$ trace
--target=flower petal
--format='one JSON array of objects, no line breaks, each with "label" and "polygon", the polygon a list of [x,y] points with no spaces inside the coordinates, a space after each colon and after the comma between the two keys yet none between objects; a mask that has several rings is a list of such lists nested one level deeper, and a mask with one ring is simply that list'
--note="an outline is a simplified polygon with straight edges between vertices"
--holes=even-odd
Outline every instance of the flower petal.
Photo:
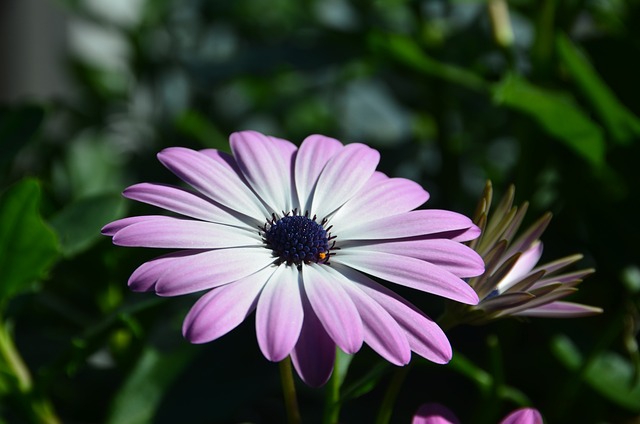
[{"label": "flower petal", "polygon": [[339,263],[385,280],[464,303],[474,305],[478,303],[478,297],[474,290],[467,283],[448,271],[442,268],[418,259],[397,255],[379,252],[362,252],[354,250],[345,250],[332,257],[332,263]]},{"label": "flower petal", "polygon": [[200,250],[186,250],[182,251],[174,252],[153,259],[140,265],[132,274],[129,278],[128,285],[131,290],[137,292],[141,292],[154,290],[156,283],[162,275],[170,269],[174,267],[176,260],[189,256],[194,256],[203,252]]},{"label": "flower petal", "polygon": [[221,249],[206,251],[199,254],[174,260],[174,266],[166,270],[157,281],[155,288],[158,295],[163,296],[175,296],[213,288],[236,281],[269,266],[273,261],[271,252],[262,248],[234,248],[230,249]]},{"label": "flower petal", "polygon": [[301,379],[308,385],[312,387],[319,387],[325,384],[330,377],[332,373],[334,365],[336,352],[336,346],[325,330],[322,324],[314,312],[307,298],[303,296],[303,304],[304,318],[302,328],[297,342],[291,354],[292,362]]},{"label": "flower petal", "polygon": [[268,360],[276,362],[280,361],[290,354],[297,342],[301,331],[304,316],[300,290],[299,272],[295,266],[280,265],[264,287],[257,306],[256,315],[256,331],[259,346],[263,354]]},{"label": "flower petal", "polygon": [[349,354],[353,354],[361,348],[363,341],[363,326],[357,309],[348,295],[336,280],[344,278],[328,266],[324,265],[311,264],[302,268],[302,276],[305,292],[314,311],[328,334],[343,351]]},{"label": "flower petal", "polygon": [[309,135],[302,143],[297,153],[295,160],[295,182],[299,203],[300,212],[303,214],[307,211],[311,211],[313,195],[318,178],[324,167],[331,157],[344,147],[338,140],[320,135]]},{"label": "flower petal", "polygon": [[160,216],[148,216],[146,220],[142,220],[119,230],[113,237],[113,243],[120,246],[188,249],[203,249],[248,246],[263,246],[257,230],[253,232],[235,227],[206,222]]},{"label": "flower petal", "polygon": [[333,231],[341,240],[366,240],[387,239],[422,236],[428,235],[428,238],[450,238],[439,235],[443,233],[464,230],[475,227],[471,220],[465,216],[451,211],[430,209],[410,211],[406,213],[365,222],[361,222],[354,216],[353,224],[347,227],[348,224],[343,222],[340,227],[335,227]]},{"label": "flower petal", "polygon": [[183,180],[199,191],[218,203],[243,214],[254,220],[256,225],[264,224],[262,220],[255,217],[267,217],[271,214],[265,207],[237,173],[233,171],[231,166],[212,159],[209,155],[185,148],[174,147],[165,149],[158,154],[158,158],[162,164]]},{"label": "flower petal", "polygon": [[117,220],[110,223],[104,226],[101,230],[101,234],[108,236],[113,236],[119,231],[124,228],[137,223],[147,221],[151,219],[165,219],[167,216],[157,215],[148,215],[144,216],[137,216],[129,217]]},{"label": "flower petal", "polygon": [[355,282],[362,291],[382,306],[396,321],[405,333],[412,351],[433,362],[442,364],[449,362],[452,356],[452,349],[447,337],[440,327],[413,305],[392,291],[370,279],[359,272],[339,264],[333,264],[336,270],[349,279]]},{"label": "flower petal", "polygon": [[603,312],[602,308],[563,301],[557,301],[511,314],[518,316],[556,318],[570,318],[585,317],[599,314]]},{"label": "flower petal", "polygon": [[361,190],[343,205],[336,213],[332,219],[332,224],[338,227],[343,220],[349,225],[355,215],[360,223],[391,216],[410,211],[425,203],[430,195],[418,183],[402,178],[388,178],[382,181],[377,178],[370,178]]},{"label": "flower petal", "polygon": [[216,288],[205,294],[196,302],[187,315],[183,323],[183,336],[192,343],[205,343],[217,339],[237,327],[255,309],[261,290],[276,269],[268,267],[228,285]]},{"label": "flower petal", "polygon": [[203,197],[177,187],[165,185],[144,183],[131,186],[124,190],[123,196],[130,199],[142,202],[190,217],[211,222],[220,223],[229,225],[246,227],[247,223],[241,219],[243,215],[239,214],[235,214],[216,205],[209,200]]},{"label": "flower petal", "polygon": [[506,275],[498,282],[497,289],[502,293],[508,290],[513,285],[528,274],[534,268],[541,256],[543,251],[543,244],[538,240],[533,243],[527,250],[522,253],[516,262]]},{"label": "flower petal", "polygon": [[499,423],[502,424],[543,424],[543,420],[541,414],[536,409],[532,408],[522,408],[512,412]]},{"label": "flower petal", "polygon": [[230,145],[237,163],[247,181],[262,200],[270,206],[271,212],[289,211],[293,208],[291,195],[293,187],[291,173],[293,165],[293,157],[298,147],[285,140],[271,138],[255,131],[244,131],[231,134]]},{"label": "flower petal", "polygon": [[365,185],[376,169],[381,155],[375,150],[363,144],[355,143],[346,146],[330,158],[318,178],[317,185],[313,196],[311,212],[322,219],[328,216],[353,196],[359,189]]},{"label": "flower petal", "polygon": [[460,423],[456,416],[447,408],[440,404],[434,403],[427,403],[422,405],[421,405],[416,413],[413,417],[412,424],[460,424]]},{"label": "flower petal", "polygon": [[402,329],[389,313],[378,303],[366,294],[353,283],[345,279],[338,280],[347,292],[356,306],[363,322],[364,332],[364,341],[375,351],[388,361],[396,365],[405,365],[410,361],[411,355],[411,349],[407,338]]},{"label": "flower petal", "polygon": [[448,239],[428,239],[425,240],[385,241],[380,243],[374,241],[358,242],[348,242],[341,244],[342,249],[356,250],[363,251],[376,251],[411,257],[429,262],[445,269],[457,276],[463,278],[478,276],[484,272],[484,263],[482,258],[474,251],[465,245]]}]

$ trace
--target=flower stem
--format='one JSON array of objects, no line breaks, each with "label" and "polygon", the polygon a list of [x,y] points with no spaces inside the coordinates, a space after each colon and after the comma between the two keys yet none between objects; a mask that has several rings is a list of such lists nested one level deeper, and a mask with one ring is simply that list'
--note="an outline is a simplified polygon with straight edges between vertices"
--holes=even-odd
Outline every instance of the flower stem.
[{"label": "flower stem", "polygon": [[376,424],[388,424],[390,420],[397,397],[406,377],[407,376],[412,364],[411,363],[403,367],[396,369],[393,375],[383,399],[378,415],[376,419]]},{"label": "flower stem", "polygon": [[47,399],[37,396],[34,392],[33,382],[29,370],[16,347],[9,330],[6,324],[0,319],[0,364],[7,368],[14,380],[16,386],[14,391],[18,397],[20,405],[23,405],[31,422],[39,424],[58,424],[61,422],[56,415],[51,404]]},{"label": "flower stem", "polygon": [[334,363],[334,370],[327,386],[325,400],[325,407],[324,411],[323,424],[336,424],[338,421],[340,413],[340,391],[341,381],[340,374],[338,371],[340,363],[340,359],[341,355],[337,354]]},{"label": "flower stem", "polygon": [[292,366],[290,357],[287,357],[279,362],[279,367],[283,392],[287,414],[288,424],[300,424],[301,420],[296,395],[295,384],[293,378]]}]

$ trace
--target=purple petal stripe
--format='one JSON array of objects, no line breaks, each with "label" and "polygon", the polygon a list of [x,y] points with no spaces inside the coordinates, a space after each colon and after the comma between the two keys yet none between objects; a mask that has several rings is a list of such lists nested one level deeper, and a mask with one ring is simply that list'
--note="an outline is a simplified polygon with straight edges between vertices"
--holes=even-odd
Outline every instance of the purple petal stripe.
[{"label": "purple petal stripe", "polygon": [[343,351],[349,354],[353,354],[361,348],[363,341],[363,326],[357,308],[339,283],[335,280],[343,277],[325,265],[311,264],[302,268],[302,278],[306,295],[314,311],[328,334]]},{"label": "purple petal stripe", "polygon": [[331,376],[334,366],[336,351],[336,345],[324,329],[323,325],[315,314],[307,298],[303,296],[303,304],[304,318],[302,328],[297,342],[291,354],[292,363],[301,379],[308,385],[312,387],[319,387],[325,384]]},{"label": "purple petal stripe", "polygon": [[343,145],[338,140],[320,135],[311,135],[303,141],[297,153],[295,160],[295,181],[299,204],[300,211],[303,215],[306,211],[311,211],[313,194],[316,188],[316,184],[319,176],[329,159],[342,149]]},{"label": "purple petal stripe", "polygon": [[340,263],[376,277],[398,284],[468,304],[474,305],[478,303],[478,297],[474,290],[467,283],[448,271],[430,263],[409,257],[379,252],[364,252],[349,250],[345,250],[332,257],[332,262]]},{"label": "purple petal stripe", "polygon": [[156,293],[161,296],[174,296],[191,293],[216,287],[230,283],[252,274],[272,264],[273,259],[270,251],[260,247],[255,248],[241,248],[219,249],[206,251],[197,255],[177,259],[173,261],[174,266],[166,269],[157,282],[155,286]]},{"label": "purple petal stripe", "polygon": [[321,219],[328,216],[353,196],[369,179],[377,167],[380,157],[378,152],[363,144],[354,143],[346,146],[330,158],[319,176],[313,197],[311,213],[316,214]]},{"label": "purple petal stripe", "polygon": [[217,339],[237,327],[255,309],[258,297],[263,287],[275,270],[275,268],[268,267],[261,270],[251,275],[241,279],[231,284],[216,288],[205,294],[196,302],[187,315],[183,324],[183,333],[186,339],[193,343],[205,343]]},{"label": "purple petal stripe", "polygon": [[168,217],[148,216],[146,220],[142,220],[119,230],[113,237],[113,243],[120,246],[162,248],[191,249],[200,249],[251,246],[262,246],[263,243],[257,231],[246,230],[220,224]]},{"label": "purple petal stripe", "polygon": [[355,217],[351,226],[343,222],[340,227],[335,227],[333,232],[342,240],[365,240],[388,239],[421,236],[468,229],[474,226],[471,220],[465,216],[451,211],[430,209],[411,211],[400,215],[382,218],[371,221],[361,222]]},{"label": "purple petal stripe", "polygon": [[266,284],[259,299],[256,312],[256,331],[259,346],[263,354],[268,360],[276,362],[280,361],[290,354],[299,337],[303,321],[303,309],[300,289],[299,272],[296,267],[281,265]]},{"label": "purple petal stripe", "polygon": [[293,144],[281,139],[273,139],[254,131],[244,131],[231,134],[230,145],[237,163],[244,176],[254,190],[263,201],[270,206],[271,212],[288,211],[292,209],[292,203],[291,194],[292,190],[291,175],[293,155],[297,149]]}]

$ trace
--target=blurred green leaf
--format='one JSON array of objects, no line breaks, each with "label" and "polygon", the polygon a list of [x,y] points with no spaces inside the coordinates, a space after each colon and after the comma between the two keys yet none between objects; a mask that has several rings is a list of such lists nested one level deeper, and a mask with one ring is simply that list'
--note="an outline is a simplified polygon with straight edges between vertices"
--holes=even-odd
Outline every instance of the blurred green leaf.
[{"label": "blurred green leaf", "polygon": [[107,223],[124,215],[125,207],[122,196],[118,194],[101,194],[86,197],[71,203],[50,219],[50,224],[58,234],[62,253],[68,257],[73,256],[87,249],[100,238],[100,229]]},{"label": "blurred green leaf", "polygon": [[196,110],[186,110],[176,118],[176,126],[178,130],[202,143],[202,145],[208,148],[213,148],[230,153],[230,149],[227,137],[210,122],[206,117]]},{"label": "blurred green leaf", "polygon": [[[624,358],[613,352],[605,352],[592,359],[583,372],[583,378],[592,388],[611,401],[622,407],[634,412],[640,412],[640,382],[634,382],[634,370],[632,365]],[[568,337],[561,335],[553,338],[551,348],[556,357],[569,369],[577,371],[584,366],[582,356],[578,349]]]},{"label": "blurred green leaf", "polygon": [[44,118],[45,111],[42,107],[34,105],[25,105],[15,109],[4,110],[0,109],[0,167],[11,161],[17,153],[34,135],[38,130]]},{"label": "blurred green leaf", "polygon": [[629,143],[640,138],[640,120],[623,105],[618,100],[612,91],[600,77],[584,55],[574,43],[564,34],[560,34],[556,41],[558,53],[560,59],[574,79],[576,83],[588,100],[616,142],[623,143]]},{"label": "blurred green leaf", "polygon": [[415,41],[408,37],[400,35],[390,34],[379,34],[374,33],[370,38],[370,42],[374,49],[385,56],[384,60],[392,59],[409,67],[415,70],[456,84],[461,85],[473,90],[483,91],[487,89],[487,83],[480,77],[464,68],[442,63],[428,56]]},{"label": "blurred green leaf", "polygon": [[160,352],[152,347],[147,347],[121,389],[117,394],[111,408],[106,424],[138,424],[151,422],[164,394],[171,384],[193,357],[198,350],[187,344],[184,344],[173,352]]},{"label": "blurred green leaf", "polygon": [[604,166],[605,144],[601,128],[593,123],[568,94],[540,88],[515,75],[510,74],[494,87],[493,99],[496,103],[512,108],[530,116],[550,134],[554,136],[577,154],[581,156],[594,166],[599,167]]},{"label": "blurred green leaf", "polygon": [[27,288],[29,284],[45,277],[47,272],[59,255],[58,241],[55,234],[43,221],[39,212],[39,206],[41,191],[39,182],[34,179],[25,179],[9,188],[0,199],[0,300],[4,300]]}]

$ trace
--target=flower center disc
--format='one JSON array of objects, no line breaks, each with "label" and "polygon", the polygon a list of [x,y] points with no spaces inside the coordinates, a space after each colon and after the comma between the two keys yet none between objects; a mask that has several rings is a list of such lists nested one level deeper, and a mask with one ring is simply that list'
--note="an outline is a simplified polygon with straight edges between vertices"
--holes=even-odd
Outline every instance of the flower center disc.
[{"label": "flower center disc", "polygon": [[308,264],[312,262],[319,263],[326,263],[329,258],[329,244],[330,236],[320,223],[306,216],[298,215],[287,215],[279,219],[274,219],[265,224],[263,231],[264,241],[279,259],[279,263],[294,264],[299,266],[303,263]]}]

